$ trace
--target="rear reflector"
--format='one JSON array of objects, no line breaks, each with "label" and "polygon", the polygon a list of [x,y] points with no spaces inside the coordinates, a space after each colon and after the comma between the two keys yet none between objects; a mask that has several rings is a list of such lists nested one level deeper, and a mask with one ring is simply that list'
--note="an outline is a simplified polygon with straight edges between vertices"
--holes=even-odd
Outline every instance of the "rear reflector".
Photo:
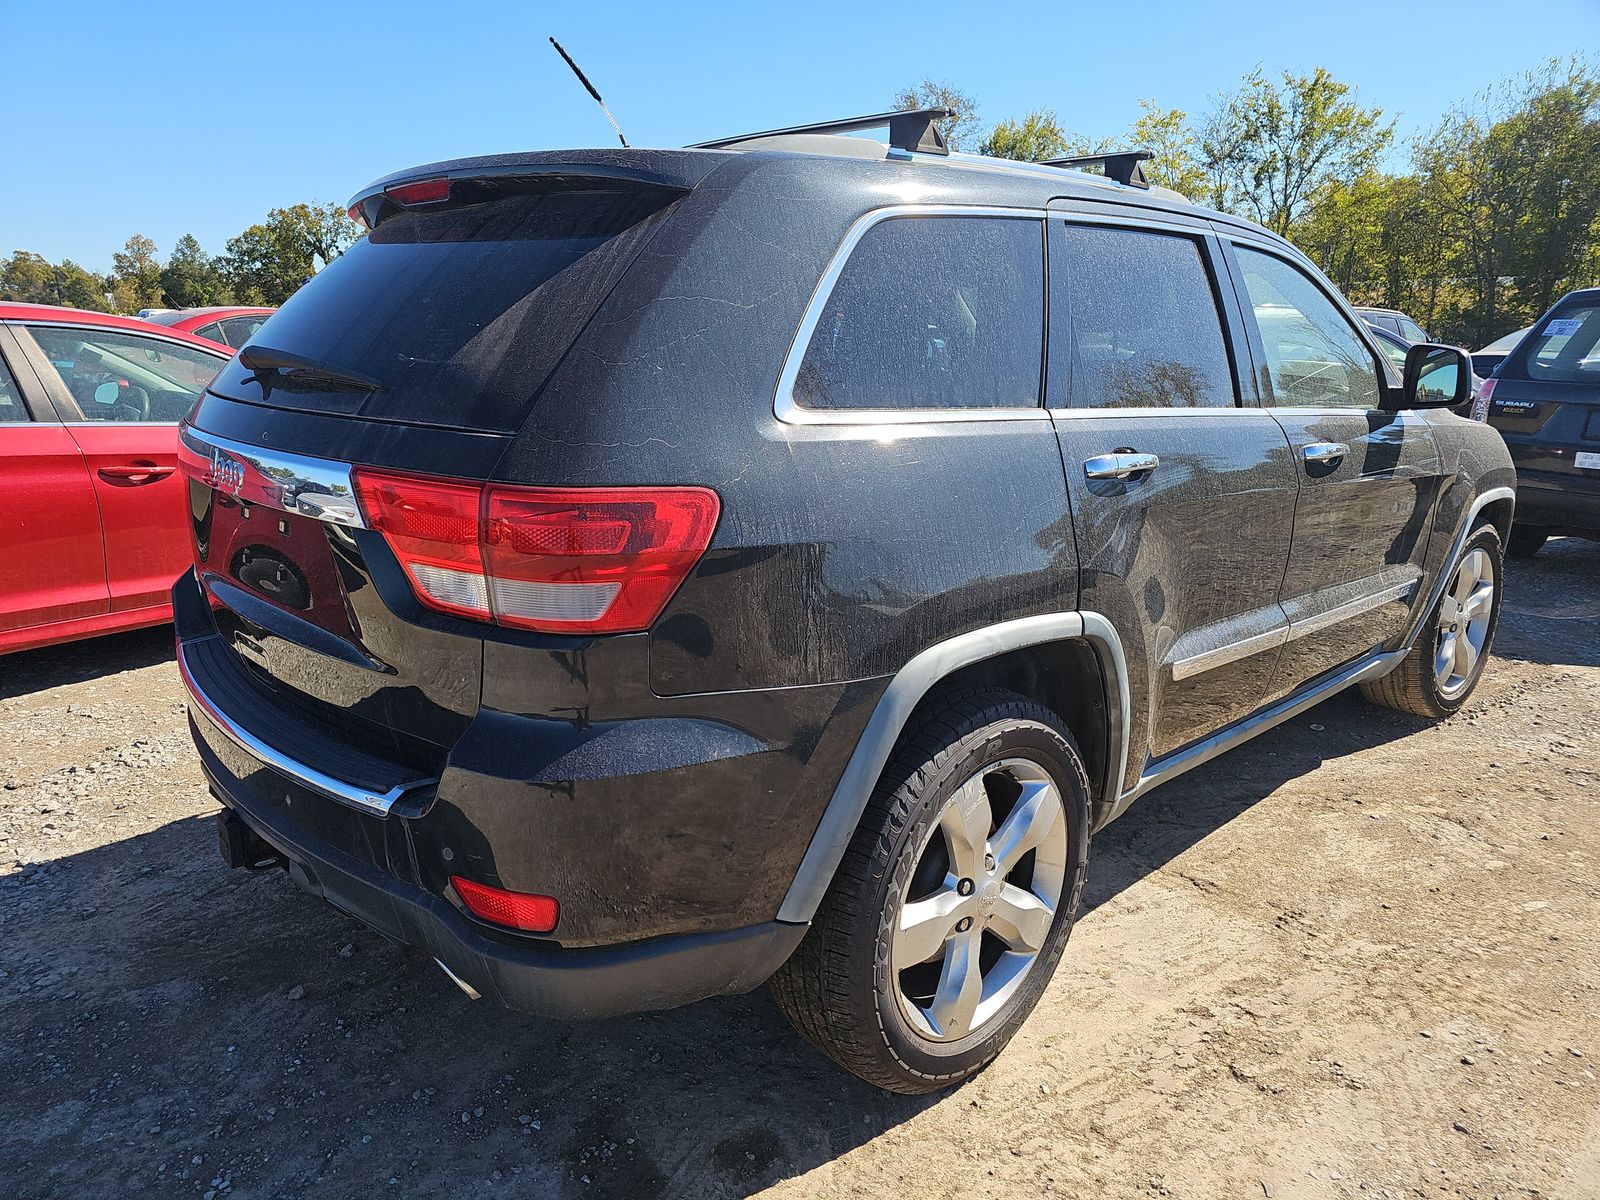
[{"label": "rear reflector", "polygon": [[648,628],[704,554],[716,526],[721,504],[714,490],[693,487],[559,488],[485,486],[357,469],[354,481],[369,527],[382,532],[406,572],[420,603],[437,610],[501,625],[555,633],[592,634],[630,632]]},{"label": "rear reflector", "polygon": [[549,932],[555,928],[559,917],[559,903],[554,897],[507,891],[452,875],[450,882],[467,909],[478,917],[498,925],[529,932]]},{"label": "rear reflector", "polygon": [[1487,421],[1488,411],[1496,383],[1494,377],[1482,381],[1479,392],[1472,405],[1471,414],[1472,419],[1480,421]]}]

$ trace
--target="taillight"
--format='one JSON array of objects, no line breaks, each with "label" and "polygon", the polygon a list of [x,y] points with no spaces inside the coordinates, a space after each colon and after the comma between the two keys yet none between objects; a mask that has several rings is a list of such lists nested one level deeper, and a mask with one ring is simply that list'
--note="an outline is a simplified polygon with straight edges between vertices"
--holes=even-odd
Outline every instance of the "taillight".
[{"label": "taillight", "polygon": [[1480,421],[1486,421],[1492,396],[1496,383],[1494,377],[1482,381],[1479,391],[1472,404],[1471,415],[1472,419]]},{"label": "taillight", "polygon": [[721,507],[715,491],[694,487],[555,488],[476,485],[358,469],[354,480],[369,527],[383,533],[423,605],[448,613],[541,632],[591,634],[642,631],[654,621],[708,548]]},{"label": "taillight", "polygon": [[460,877],[452,876],[450,882],[467,909],[475,915],[492,923],[528,932],[548,932],[554,929],[559,920],[559,902],[553,897],[527,893],[519,893],[474,882]]}]

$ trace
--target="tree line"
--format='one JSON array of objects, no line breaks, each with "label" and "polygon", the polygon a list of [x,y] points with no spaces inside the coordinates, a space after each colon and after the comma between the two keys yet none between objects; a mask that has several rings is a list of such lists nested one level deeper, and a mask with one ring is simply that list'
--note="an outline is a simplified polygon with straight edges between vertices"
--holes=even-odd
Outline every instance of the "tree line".
[{"label": "tree line", "polygon": [[1600,77],[1591,61],[1559,58],[1452,107],[1431,130],[1397,147],[1394,121],[1379,108],[1363,106],[1355,89],[1320,68],[1308,74],[1252,72],[1197,116],[1144,99],[1141,114],[1122,135],[1103,139],[1067,129],[1048,106],[983,127],[973,98],[950,85],[926,80],[894,97],[898,108],[943,104],[957,112],[942,128],[952,147],[1028,161],[1126,146],[1152,150],[1146,177],[1213,208],[1247,217],[1290,239],[1320,266],[1353,303],[1407,311],[1435,336],[1473,348],[1529,324],[1565,291],[1600,283]]},{"label": "tree line", "polygon": [[113,257],[112,270],[106,274],[95,273],[69,259],[54,264],[36,253],[20,250],[0,260],[0,299],[131,314],[147,308],[177,308],[231,304],[277,306],[322,267],[340,255],[363,231],[336,204],[304,203],[270,210],[265,219],[226,241],[225,254],[209,255],[193,235],[180,236],[163,263],[154,241],[135,233]]}]

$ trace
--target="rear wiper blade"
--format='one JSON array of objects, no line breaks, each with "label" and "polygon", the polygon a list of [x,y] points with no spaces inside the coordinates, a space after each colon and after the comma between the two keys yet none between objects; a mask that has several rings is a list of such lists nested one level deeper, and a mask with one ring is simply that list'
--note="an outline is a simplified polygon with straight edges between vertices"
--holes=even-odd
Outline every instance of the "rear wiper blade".
[{"label": "rear wiper blade", "polygon": [[329,383],[350,385],[371,392],[386,390],[386,385],[378,380],[363,374],[291,352],[250,344],[239,351],[238,357],[240,364],[254,373],[272,371],[281,372],[298,379],[313,379]]}]

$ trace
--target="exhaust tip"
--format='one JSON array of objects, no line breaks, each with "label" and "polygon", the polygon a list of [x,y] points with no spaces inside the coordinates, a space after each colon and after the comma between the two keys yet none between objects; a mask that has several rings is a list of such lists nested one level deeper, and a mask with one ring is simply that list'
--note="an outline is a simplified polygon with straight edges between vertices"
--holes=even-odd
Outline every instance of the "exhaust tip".
[{"label": "exhaust tip", "polygon": [[481,999],[481,994],[474,988],[460,977],[439,959],[435,958],[435,962],[447,977],[453,982],[466,994],[468,998],[474,1001]]}]

